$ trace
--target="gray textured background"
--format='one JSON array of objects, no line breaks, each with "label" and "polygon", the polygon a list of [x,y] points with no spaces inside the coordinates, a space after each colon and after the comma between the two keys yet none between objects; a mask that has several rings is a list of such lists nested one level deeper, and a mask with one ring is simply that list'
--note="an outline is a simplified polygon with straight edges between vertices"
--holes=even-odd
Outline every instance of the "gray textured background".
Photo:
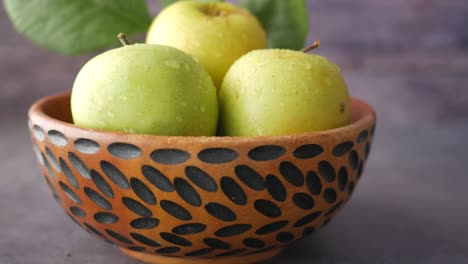
[{"label": "gray textured background", "polygon": [[[341,66],[352,94],[368,101],[376,108],[379,118],[376,140],[364,175],[351,201],[328,227],[310,238],[296,245],[270,263],[287,263],[468,263],[468,209],[467,187],[468,183],[468,142],[466,138],[468,131],[468,2],[464,0],[363,0],[359,1],[341,0],[313,0],[308,3],[312,14],[309,40],[321,39],[323,46],[317,51]],[[77,71],[91,56],[64,57],[39,48],[14,32],[1,6],[0,12],[0,167],[2,172],[0,183],[0,264],[108,263],[127,264],[135,262],[123,256],[111,246],[92,238],[70,221],[52,199],[39,173],[30,149],[25,114],[28,106],[36,99],[49,94],[70,89]],[[152,13],[156,12],[158,6],[152,2]]]}]

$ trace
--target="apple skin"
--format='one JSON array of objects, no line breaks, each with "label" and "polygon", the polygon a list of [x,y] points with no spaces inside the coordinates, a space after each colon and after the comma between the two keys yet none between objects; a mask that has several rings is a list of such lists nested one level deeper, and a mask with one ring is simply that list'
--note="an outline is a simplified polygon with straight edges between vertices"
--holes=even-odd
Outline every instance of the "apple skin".
[{"label": "apple skin", "polygon": [[339,127],[348,124],[350,115],[350,101],[347,87],[339,68],[322,57],[317,55],[311,55],[301,52],[289,50],[270,49],[250,52],[235,62],[226,75],[219,94],[220,112],[224,134],[228,136],[262,136],[296,134],[305,132],[326,130]]},{"label": "apple skin", "polygon": [[192,55],[205,67],[210,74],[216,87],[220,87],[223,79],[230,66],[240,57],[252,50],[266,48],[267,44],[266,34],[262,27],[255,17],[246,10],[228,3],[214,3],[187,1],[179,1],[162,10],[153,22],[148,32],[146,43],[167,45],[175,47]]},{"label": "apple skin", "polygon": [[132,133],[175,136],[212,136],[216,134],[218,115],[218,107],[216,90],[209,75],[204,68],[190,56],[176,48],[160,45],[135,44],[111,50],[97,56],[86,63],[77,76],[73,87],[71,99],[71,109],[74,122],[77,126],[94,129]]}]

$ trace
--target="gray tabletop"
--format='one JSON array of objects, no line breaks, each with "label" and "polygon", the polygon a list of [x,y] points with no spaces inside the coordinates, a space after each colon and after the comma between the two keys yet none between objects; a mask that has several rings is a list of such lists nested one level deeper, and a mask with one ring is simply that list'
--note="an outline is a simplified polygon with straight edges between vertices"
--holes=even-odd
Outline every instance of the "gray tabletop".
[{"label": "gray tabletop", "polygon": [[[371,103],[377,109],[378,121],[375,141],[364,173],[350,201],[327,227],[308,238],[293,245],[268,263],[272,264],[289,263],[345,264],[378,263],[468,263],[468,139],[468,38],[466,27],[468,4],[467,0],[435,1],[376,1],[372,0],[352,1],[335,0],[321,1],[309,1],[312,13],[310,41],[319,37],[324,45],[317,51],[341,66],[352,94]],[[51,196],[34,158],[26,125],[26,112],[29,105],[41,96],[69,89],[78,70],[90,56],[64,57],[38,48],[14,32],[4,13],[0,7],[0,140],[0,264],[74,264],[97,263],[132,264],[138,263],[122,254],[117,248],[92,237],[71,221]]]}]

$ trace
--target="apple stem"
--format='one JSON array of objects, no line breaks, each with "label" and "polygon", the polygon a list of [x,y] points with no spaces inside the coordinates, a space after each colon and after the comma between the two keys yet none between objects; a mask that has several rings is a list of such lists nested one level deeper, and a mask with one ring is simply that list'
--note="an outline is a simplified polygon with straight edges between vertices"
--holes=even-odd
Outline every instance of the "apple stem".
[{"label": "apple stem", "polygon": [[118,37],[118,38],[124,47],[125,46],[130,45],[130,44],[125,34],[123,33],[119,33],[117,37]]},{"label": "apple stem", "polygon": [[320,40],[315,40],[312,44],[300,50],[302,52],[306,53],[319,47],[320,45]]}]

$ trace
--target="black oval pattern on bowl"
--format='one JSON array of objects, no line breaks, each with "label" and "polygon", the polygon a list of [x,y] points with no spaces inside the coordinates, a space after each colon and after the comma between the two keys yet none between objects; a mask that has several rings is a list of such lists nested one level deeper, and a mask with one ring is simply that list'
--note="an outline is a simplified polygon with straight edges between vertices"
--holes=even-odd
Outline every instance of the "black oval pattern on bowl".
[{"label": "black oval pattern on bowl", "polygon": [[68,158],[73,167],[77,170],[82,177],[86,179],[91,179],[90,171],[89,169],[81,159],[75,154],[71,152],[68,152]]},{"label": "black oval pattern on bowl", "polygon": [[348,186],[348,194],[350,197],[353,192],[355,187],[355,183],[352,181],[351,181]]},{"label": "black oval pattern on bowl", "polygon": [[264,235],[268,234],[273,233],[285,227],[289,224],[289,222],[285,220],[281,221],[279,221],[268,224],[263,226],[256,230],[256,234],[260,235]]},{"label": "black oval pattern on bowl", "polygon": [[326,218],[327,217],[331,215],[342,205],[342,201],[340,202],[339,202],[333,206],[330,210],[325,213]]},{"label": "black oval pattern on bowl", "polygon": [[145,202],[149,204],[154,205],[158,202],[156,198],[150,189],[140,180],[136,178],[131,178],[130,183],[131,186],[136,195]]},{"label": "black oval pattern on bowl", "polygon": [[284,243],[290,242],[290,241],[294,240],[294,235],[288,232],[281,232],[276,235],[277,242],[278,241]]},{"label": "black oval pattern on bowl", "polygon": [[248,155],[250,159],[257,161],[266,161],[278,159],[286,153],[286,151],[283,147],[275,145],[266,145],[264,146],[260,146],[253,149],[249,151]]},{"label": "black oval pattern on bowl", "polygon": [[150,155],[151,159],[156,162],[161,164],[170,165],[174,165],[183,163],[190,159],[190,154],[182,150],[176,149],[160,149],[153,151]]},{"label": "black oval pattern on bowl", "polygon": [[358,165],[359,159],[358,153],[354,150],[352,150],[349,154],[348,159],[350,166],[354,171],[356,169]]},{"label": "black oval pattern on bowl", "polygon": [[304,237],[309,235],[315,232],[315,227],[311,226],[312,227],[306,227],[303,232],[303,235]]},{"label": "black oval pattern on bowl", "polygon": [[331,219],[327,219],[322,223],[321,228],[324,228],[326,226],[330,223]]},{"label": "black oval pattern on bowl", "polygon": [[197,207],[201,206],[201,198],[199,194],[196,191],[185,179],[179,178],[175,178],[174,180],[174,184],[176,191],[183,200],[189,204]]},{"label": "black oval pattern on bowl", "polygon": [[245,205],[247,202],[247,197],[241,186],[231,178],[226,176],[225,176],[221,178],[221,183],[220,181],[222,191],[227,197],[229,199],[234,203],[240,205]]},{"label": "black oval pattern on bowl", "polygon": [[105,238],[105,236],[99,231],[95,228],[89,224],[84,222],[83,225],[90,231],[96,235],[100,237]]},{"label": "black oval pattern on bowl", "polygon": [[82,204],[82,202],[77,194],[69,187],[64,183],[61,181],[59,181],[59,185],[60,187],[67,196],[68,197],[74,202],[78,204]]},{"label": "black oval pattern on bowl", "polygon": [[308,145],[304,145],[297,148],[293,153],[294,156],[299,159],[310,159],[315,157],[321,154],[324,150],[320,145],[312,144],[306,144]]},{"label": "black oval pattern on bowl", "polygon": [[45,150],[47,156],[50,162],[56,171],[60,173],[61,172],[62,172],[58,161],[57,160],[54,155],[48,147],[46,147]]},{"label": "black oval pattern on bowl", "polygon": [[322,189],[322,185],[319,177],[318,174],[313,171],[309,171],[306,176],[306,184],[308,189],[310,193],[314,195],[318,195],[321,193]]},{"label": "black oval pattern on bowl", "polygon": [[35,137],[40,141],[44,141],[45,137],[45,133],[43,129],[39,126],[38,125],[34,125],[32,129],[32,131]]},{"label": "black oval pattern on bowl", "polygon": [[134,145],[125,143],[113,143],[109,145],[107,149],[110,154],[115,157],[123,159],[133,159],[141,156],[142,152],[140,148]]},{"label": "black oval pattern on bowl", "polygon": [[369,133],[368,130],[365,130],[361,131],[357,137],[356,141],[359,143],[361,143],[365,141],[368,137]]},{"label": "black oval pattern on bowl", "polygon": [[363,170],[363,163],[362,159],[359,163],[357,171],[357,175],[358,179],[361,177]]},{"label": "black oval pattern on bowl", "polygon": [[154,247],[160,247],[161,245],[155,241],[143,235],[136,233],[130,233],[131,237],[137,241],[143,244]]},{"label": "black oval pattern on bowl", "polygon": [[114,197],[114,193],[111,187],[110,186],[101,175],[96,171],[95,170],[91,170],[91,178],[98,189],[105,195],[110,198],[112,198]]},{"label": "black oval pattern on bowl", "polygon": [[335,190],[330,188],[326,188],[323,194],[323,196],[324,200],[329,203],[333,203],[335,202],[337,198],[337,194]]},{"label": "black oval pattern on bowl", "polygon": [[135,219],[130,222],[130,226],[131,226],[136,229],[150,229],[154,228],[158,226],[160,222],[159,219],[153,218],[139,218]]},{"label": "black oval pattern on bowl", "polygon": [[57,146],[62,147],[67,145],[68,141],[65,135],[62,133],[56,130],[51,130],[46,134],[48,134],[48,138],[51,143]]},{"label": "black oval pattern on bowl", "polygon": [[160,235],[165,241],[175,244],[175,245],[187,247],[192,246],[192,243],[188,240],[177,235],[165,232],[161,232]]},{"label": "black oval pattern on bowl", "polygon": [[150,183],[162,191],[167,192],[173,192],[174,188],[171,181],[160,171],[157,169],[153,167],[148,165],[144,165],[141,169],[144,176]]},{"label": "black oval pattern on bowl", "polygon": [[336,178],[336,173],[334,168],[330,162],[326,161],[320,161],[317,168],[319,173],[324,180],[328,182],[333,182]]},{"label": "black oval pattern on bowl", "polygon": [[100,166],[105,175],[115,184],[121,188],[125,189],[129,189],[130,187],[129,183],[127,179],[123,173],[112,164],[110,162],[104,161],[100,161]]},{"label": "black oval pattern on bowl", "polygon": [[206,191],[211,192],[216,192],[218,188],[218,187],[215,180],[207,173],[197,167],[193,166],[187,166],[185,169],[185,173],[188,178],[196,185],[200,188]]},{"label": "black oval pattern on bowl", "polygon": [[116,232],[109,229],[105,229],[105,232],[115,239],[120,241],[121,242],[128,244],[134,244],[130,239]]},{"label": "black oval pattern on bowl", "polygon": [[138,246],[130,246],[126,248],[133,251],[141,252],[144,252],[146,249],[144,247]]},{"label": "black oval pattern on bowl", "polygon": [[365,145],[365,158],[367,159],[370,153],[371,147],[368,141]]},{"label": "black oval pattern on bowl", "polygon": [[61,204],[61,200],[57,193],[56,189],[55,188],[51,183],[47,176],[45,175],[43,175],[44,178],[50,189],[52,195],[56,201],[60,204]]},{"label": "black oval pattern on bowl", "polygon": [[44,156],[39,149],[36,143],[33,142],[33,150],[37,158],[38,162],[42,165],[44,165]]},{"label": "black oval pattern on bowl", "polygon": [[93,216],[96,221],[102,224],[113,224],[119,221],[119,217],[112,213],[108,212],[99,212],[95,214]]},{"label": "black oval pattern on bowl", "polygon": [[122,200],[123,204],[130,210],[135,213],[143,217],[152,217],[152,211],[145,206],[139,202],[131,198],[127,197],[123,197]]},{"label": "black oval pattern on bowl", "polygon": [[339,191],[344,191],[348,182],[348,172],[346,168],[347,167],[341,167],[339,171],[338,172],[338,179],[337,177],[338,184],[338,188],[341,190]]},{"label": "black oval pattern on bowl", "polygon": [[254,170],[248,166],[244,165],[237,165],[235,169],[235,173],[238,178],[246,185],[252,189],[255,190],[259,191],[265,189],[265,184],[262,176],[259,174]]},{"label": "black oval pattern on bowl", "polygon": [[216,236],[221,237],[230,237],[242,234],[250,230],[251,229],[251,225],[249,224],[236,224],[228,226],[227,226],[217,230],[215,233]]},{"label": "black oval pattern on bowl", "polygon": [[55,180],[56,179],[55,174],[51,167],[49,162],[43,154],[41,153],[43,161],[44,161],[44,165],[48,173],[49,177],[50,177]]},{"label": "black oval pattern on bowl", "polygon": [[265,242],[259,239],[253,238],[247,238],[243,240],[243,244],[248,247],[257,249],[262,248],[266,245]]},{"label": "black oval pattern on bowl", "polygon": [[190,224],[185,224],[177,226],[174,228],[173,228],[172,232],[178,235],[190,235],[199,233],[203,232],[206,228],[206,225],[199,223],[188,223]]},{"label": "black oval pattern on bowl", "polygon": [[212,248],[203,248],[205,249],[201,249],[189,252],[184,255],[186,256],[193,257],[198,256],[202,256],[210,253],[216,249]]},{"label": "black oval pattern on bowl", "polygon": [[198,153],[198,158],[202,161],[207,163],[216,164],[228,163],[237,159],[239,155],[233,150],[225,148],[209,148],[203,150]]},{"label": "black oval pattern on bowl", "polygon": [[155,251],[156,253],[163,254],[171,254],[176,253],[180,251],[180,248],[178,247],[166,247],[159,249]]},{"label": "black oval pattern on bowl", "polygon": [[231,210],[227,207],[221,204],[213,202],[212,202],[205,204],[205,208],[208,213],[218,219],[228,222],[235,221],[237,218],[236,214]]},{"label": "black oval pattern on bowl", "polygon": [[82,217],[86,217],[86,213],[80,208],[75,206],[71,206],[70,208],[70,212],[77,217],[84,218]]},{"label": "black oval pattern on bowl", "polygon": [[322,213],[321,211],[317,211],[319,212],[314,212],[303,217],[297,221],[295,222],[294,227],[301,227],[310,223],[319,217]]},{"label": "black oval pattern on bowl", "polygon": [[75,189],[78,189],[79,187],[78,181],[68,165],[62,158],[59,158],[60,167],[68,181]]},{"label": "black oval pattern on bowl", "polygon": [[284,186],[278,178],[274,175],[268,175],[265,180],[265,184],[268,192],[275,200],[280,201],[285,201],[287,197],[287,192]]},{"label": "black oval pattern on bowl", "polygon": [[277,205],[270,201],[262,199],[259,199],[254,202],[254,206],[257,211],[265,216],[272,218],[275,218],[281,216],[281,210]]},{"label": "black oval pattern on bowl", "polygon": [[334,147],[334,148],[332,151],[333,155],[337,156],[337,157],[345,155],[347,153],[353,148],[354,144],[354,143],[350,141],[346,141],[346,142],[341,143]]},{"label": "black oval pattern on bowl", "polygon": [[243,252],[247,250],[244,248],[240,248],[242,249],[237,249],[229,251],[215,255],[218,257],[224,257],[236,255],[243,253]]},{"label": "black oval pattern on bowl", "polygon": [[85,193],[94,203],[100,207],[105,210],[112,210],[112,205],[110,202],[97,192],[92,189],[88,187],[84,187],[84,191]]},{"label": "black oval pattern on bowl", "polygon": [[282,176],[291,184],[297,187],[300,187],[304,185],[304,176],[302,172],[293,164],[290,162],[282,162],[279,167],[279,170]]},{"label": "black oval pattern on bowl", "polygon": [[92,140],[83,138],[80,138],[74,141],[74,145],[75,149],[84,154],[95,154],[100,151],[100,147],[98,143]]},{"label": "black oval pattern on bowl", "polygon": [[162,209],[169,214],[178,219],[187,221],[192,219],[192,216],[189,211],[188,211],[184,208],[176,203],[168,200],[161,200],[160,204]]},{"label": "black oval pattern on bowl", "polygon": [[224,250],[231,249],[231,245],[226,242],[223,241],[215,238],[205,238],[204,237],[203,242],[210,247],[217,249],[222,249]]},{"label": "black oval pattern on bowl", "polygon": [[304,210],[308,210],[313,208],[315,205],[314,199],[309,195],[305,193],[295,193],[293,197],[293,201],[295,205]]}]

